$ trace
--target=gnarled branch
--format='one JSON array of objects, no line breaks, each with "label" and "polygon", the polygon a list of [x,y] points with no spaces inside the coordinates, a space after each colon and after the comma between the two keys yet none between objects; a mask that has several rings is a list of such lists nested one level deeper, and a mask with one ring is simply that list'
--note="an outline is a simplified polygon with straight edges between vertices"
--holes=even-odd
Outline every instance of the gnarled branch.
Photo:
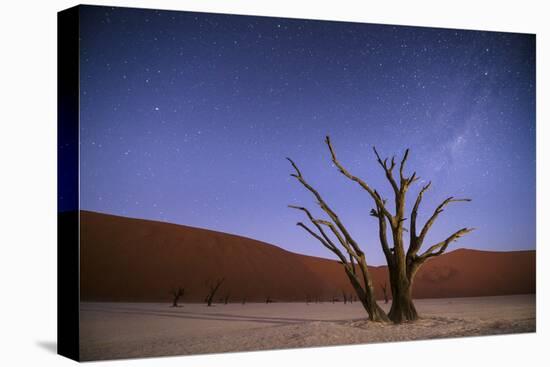
[{"label": "gnarled branch", "polygon": [[[353,252],[349,246],[345,246],[350,258],[350,262],[348,263],[343,253],[333,245],[329,238],[325,235],[323,230],[320,228],[319,223],[321,223],[329,225],[331,229],[337,233],[336,229],[332,223],[327,221],[319,220],[314,219],[306,208],[291,206],[289,207],[305,211],[312,221],[319,229],[323,233],[323,237],[320,236],[311,229],[301,222],[297,223],[297,225],[303,228],[311,235],[322,243],[327,248],[337,255],[347,274],[351,281],[355,283],[356,287],[360,287],[360,282],[357,276],[353,259],[356,257],[358,264],[365,265],[360,267],[365,286],[367,286],[367,275],[365,271],[366,264],[363,257],[358,257]],[[366,292],[366,290],[360,289],[361,292]],[[340,235],[338,240],[343,240]]]},{"label": "gnarled branch", "polygon": [[423,186],[418,195],[416,199],[415,203],[411,212],[410,231],[410,238],[409,249],[407,255],[409,257],[415,254],[419,249],[421,244],[418,243],[418,239],[416,229],[416,224],[418,212],[419,207],[423,197],[423,194],[429,189],[431,185],[431,180],[427,185]]},{"label": "gnarled branch", "polygon": [[423,262],[429,258],[432,257],[438,256],[444,253],[450,243],[457,240],[468,233],[472,232],[475,228],[462,228],[454,233],[446,239],[430,247],[421,255],[417,257],[417,262]]},{"label": "gnarled branch", "polygon": [[[301,172],[295,163],[289,158],[287,158],[294,168],[296,173],[290,175],[296,178],[304,187],[314,195],[323,211],[331,218],[334,223],[313,218],[310,214],[308,216],[316,226],[322,225],[328,225],[346,250],[350,256],[350,261],[353,266],[353,259],[355,259],[360,268],[365,288],[363,291],[368,294],[372,294],[369,284],[370,280],[367,265],[364,254],[356,242],[351,236],[334,211],[328,205],[324,200],[318,191],[313,188],[304,178]],[[346,271],[349,277],[359,284],[356,273],[355,268],[350,266],[345,257],[328,238],[325,234],[320,236],[302,223],[297,224],[302,227],[338,256]],[[305,208],[295,207],[306,212]],[[340,230],[336,231],[336,226]],[[340,231],[343,237],[339,235]],[[322,230],[318,227],[323,234]]]},{"label": "gnarled branch", "polygon": [[320,236],[302,222],[298,222],[297,225],[301,227],[307,231],[311,235],[319,241],[328,249],[338,256],[344,265],[346,267],[346,259],[342,252],[335,245],[330,238],[324,231],[322,227],[317,223],[318,220],[313,217],[311,213],[307,208],[291,205],[288,206],[291,208],[296,209],[302,211],[306,214],[308,218],[315,226],[321,234]]},{"label": "gnarled branch", "polygon": [[389,220],[393,226],[394,220],[392,214],[387,210],[381,198],[376,195],[374,190],[364,181],[357,177],[353,175],[340,163],[336,157],[336,155],[331,143],[329,135],[328,137],[327,135],[325,141],[328,147],[331,154],[332,161],[342,174],[351,180],[358,183],[361,187],[367,191],[375,201],[376,203],[381,209],[383,213]]},{"label": "gnarled branch", "polygon": [[[325,246],[332,250],[332,247],[336,247],[335,245],[326,234],[322,228],[323,227],[319,226],[315,219],[307,208],[298,206],[290,205],[287,207],[292,208],[298,210],[303,211],[311,222],[312,223],[314,224],[321,234],[323,238],[324,241],[326,241],[326,245],[323,243]],[[307,228],[303,228],[305,229],[309,231]],[[304,227],[303,223],[301,226]],[[299,222],[298,225],[300,225]]]},{"label": "gnarled branch", "polygon": [[339,229],[342,233],[347,241],[355,248],[359,248],[359,247],[340,220],[336,213],[331,209],[321,196],[317,190],[316,190],[305,180],[297,166],[290,158],[287,158],[294,168],[296,172],[295,174],[291,174],[291,176],[296,178],[304,187],[314,195],[318,202],[322,210],[329,215],[329,216]]},{"label": "gnarled branch", "polygon": [[[371,209],[370,215],[378,218],[379,222],[379,239],[388,264],[393,263],[393,254],[389,246],[387,238],[387,234],[386,217],[382,213],[379,206],[377,206],[377,209]],[[380,196],[376,190],[375,193],[379,198]]]},{"label": "gnarled branch", "polygon": [[330,228],[330,229],[335,236],[343,247],[345,248],[348,254],[354,258],[355,258],[355,260],[359,262],[360,258],[363,254],[362,250],[358,248],[354,248],[352,249],[346,240],[345,240],[337,229],[332,222],[324,220],[316,219],[316,223],[324,225]]},{"label": "gnarled branch", "polygon": [[441,212],[443,212],[445,205],[446,207],[449,203],[456,202],[469,202],[472,200],[467,198],[461,199],[456,199],[453,197],[448,197],[437,207],[432,215],[428,220],[422,229],[420,234],[417,239],[419,246],[421,246],[429,230]]},{"label": "gnarled branch", "polygon": [[395,161],[395,156],[392,157],[390,166],[387,165],[388,158],[382,160],[376,149],[377,148],[373,146],[373,150],[377,158],[377,160],[379,164],[385,172],[386,176],[392,187],[397,196],[399,192],[399,188],[393,176],[393,170],[396,164]]},{"label": "gnarled branch", "polygon": [[404,175],[404,170],[405,164],[407,160],[409,153],[409,149],[406,149],[406,150],[400,165],[400,172],[401,186],[403,187],[406,183],[408,180]]},{"label": "gnarled branch", "polygon": [[330,250],[338,256],[345,266],[346,260],[342,253],[334,246],[333,246],[328,242],[303,223],[298,221],[297,226],[303,227],[302,228],[304,229],[311,235],[323,244],[326,248]]}]

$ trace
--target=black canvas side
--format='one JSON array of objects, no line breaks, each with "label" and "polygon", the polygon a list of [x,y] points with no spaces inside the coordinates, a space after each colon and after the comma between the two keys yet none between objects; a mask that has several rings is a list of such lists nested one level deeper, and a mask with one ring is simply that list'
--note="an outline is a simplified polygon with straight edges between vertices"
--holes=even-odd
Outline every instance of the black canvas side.
[{"label": "black canvas side", "polygon": [[59,354],[74,360],[79,360],[79,7],[74,7],[58,13],[58,97],[58,238],[57,259],[58,263],[57,298],[58,303],[57,314],[57,350]]}]

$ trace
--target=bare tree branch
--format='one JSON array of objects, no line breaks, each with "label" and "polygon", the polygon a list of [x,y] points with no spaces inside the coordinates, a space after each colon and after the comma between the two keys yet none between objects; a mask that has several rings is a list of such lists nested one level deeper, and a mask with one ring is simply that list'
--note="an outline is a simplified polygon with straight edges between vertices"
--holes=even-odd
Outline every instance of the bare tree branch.
[{"label": "bare tree branch", "polygon": [[[350,280],[352,279],[356,286],[360,287],[360,282],[357,277],[355,269],[353,264],[353,260],[348,263],[345,257],[341,251],[337,248],[330,245],[320,236],[304,224],[300,222],[296,224],[303,228],[311,235],[322,243],[326,247],[338,256],[346,272],[350,278]],[[368,278],[362,266],[361,269],[364,280]],[[352,252],[349,252],[350,260],[352,259]],[[364,262],[362,263],[366,266]],[[327,222],[331,224],[333,223]]]},{"label": "bare tree branch", "polygon": [[355,269],[353,263],[353,259],[360,263],[363,253],[360,248],[352,249],[332,222],[314,218],[307,208],[291,205],[288,206],[291,208],[300,210],[306,213],[311,222],[315,225],[321,234],[320,236],[304,224],[300,222],[296,224],[304,229],[311,235],[318,240],[327,248],[337,255],[345,266],[347,265],[346,259],[342,252],[335,245],[330,238],[324,231],[320,225],[321,224],[329,227],[343,247],[344,247],[350,258],[351,267],[350,269],[355,275]]},{"label": "bare tree branch", "polygon": [[335,249],[334,246],[333,246],[320,236],[311,229],[306,225],[302,222],[298,222],[296,225],[301,227],[307,231],[308,233],[319,241],[327,248],[332,251],[336,250]]},{"label": "bare tree branch", "polygon": [[[350,245],[340,234],[334,225],[331,221],[317,220],[318,223],[329,227],[342,245],[346,250],[350,257],[350,261],[353,266],[353,259],[355,259],[359,265],[365,286],[367,286],[367,282],[369,281],[369,277],[367,273],[368,272],[364,253],[361,249],[355,246],[350,247]],[[356,274],[355,269],[354,267],[350,269],[354,276]]]},{"label": "bare tree branch", "polygon": [[[377,205],[377,209],[371,209],[370,215],[378,218],[379,222],[379,239],[385,256],[388,263],[393,262],[393,254],[389,246],[387,238],[387,234],[386,217],[382,213],[379,207]],[[376,195],[379,196],[378,192],[374,191]]]},{"label": "bare tree branch", "polygon": [[322,210],[329,215],[332,220],[340,230],[344,236],[347,241],[355,248],[359,248],[358,244],[356,243],[340,220],[336,213],[331,209],[321,196],[318,191],[306,182],[296,164],[289,158],[286,159],[290,161],[296,172],[296,174],[291,174],[291,176],[296,178],[299,182],[315,196]]},{"label": "bare tree branch", "polygon": [[325,241],[333,247],[337,247],[336,246],[327,235],[324,231],[322,227],[315,221],[318,220],[314,218],[311,213],[307,208],[298,206],[290,205],[288,207],[302,211],[306,214],[308,218],[315,226],[318,229],[322,236]]},{"label": "bare tree branch", "polygon": [[431,180],[427,185],[423,186],[418,195],[416,199],[415,203],[411,212],[410,231],[410,238],[409,249],[407,255],[409,257],[415,254],[419,249],[421,244],[419,244],[417,240],[418,240],[416,232],[416,224],[418,212],[419,207],[423,197],[423,194],[429,189],[431,185]]},{"label": "bare tree branch", "polygon": [[[344,267],[346,273],[369,315],[369,318],[374,321],[388,321],[388,318],[384,311],[378,306],[374,297],[374,291],[366,260],[364,254],[356,242],[351,236],[334,211],[327,204],[317,190],[314,189],[304,178],[296,163],[289,158],[287,158],[292,165],[296,172],[290,175],[296,178],[303,186],[315,196],[321,208],[330,218],[332,222],[312,219],[313,217],[309,216],[317,227],[319,224],[328,225],[341,243],[347,251],[350,256],[350,264],[340,250],[329,240],[327,241],[328,236],[322,234],[319,235],[302,223],[297,224],[303,228],[326,247],[338,256]],[[355,269],[352,259],[356,259],[361,272],[363,285],[362,286]],[[292,207],[301,210],[307,213],[307,211],[300,207]],[[383,205],[383,201],[378,196],[377,200]],[[327,142],[330,146],[328,139]]]},{"label": "bare tree branch", "polygon": [[381,208],[383,213],[389,220],[393,225],[394,221],[393,217],[390,212],[386,209],[385,205],[379,197],[375,193],[373,189],[364,181],[357,177],[353,175],[337,160],[335,152],[330,141],[330,137],[327,135],[325,141],[328,147],[331,154],[332,161],[336,166],[342,174],[351,180],[356,182],[364,189],[368,192],[375,201],[377,205]]},{"label": "bare tree branch", "polygon": [[351,270],[354,275],[356,274],[356,270],[355,263],[353,256],[351,254],[347,254],[349,255],[349,259]]},{"label": "bare tree branch", "polygon": [[324,220],[319,220],[319,219],[315,222],[324,225],[330,228],[333,233],[344,248],[346,249],[347,253],[358,261],[360,261],[360,258],[363,254],[362,250],[358,248],[352,248],[342,236],[336,228],[332,222]]},{"label": "bare tree branch", "polygon": [[413,173],[409,179],[408,180],[408,185],[409,185],[419,180],[421,178],[416,176],[416,172],[413,172]]},{"label": "bare tree branch", "polygon": [[408,158],[409,153],[409,149],[406,149],[406,150],[400,165],[400,171],[401,187],[405,187],[404,186],[408,180],[407,179],[404,175],[404,170],[405,164]]},{"label": "bare tree branch", "polygon": [[417,261],[424,262],[427,258],[438,256],[444,253],[450,243],[457,240],[461,237],[473,231],[475,228],[462,228],[454,233],[446,239],[428,248],[422,255],[418,256]]},{"label": "bare tree branch", "polygon": [[420,234],[418,237],[417,241],[419,241],[419,246],[421,246],[424,240],[426,235],[440,213],[443,212],[445,205],[446,207],[449,203],[456,202],[469,202],[472,200],[467,198],[461,199],[456,199],[453,197],[448,197],[437,207],[432,215],[428,220],[422,229]]},{"label": "bare tree branch", "polygon": [[305,212],[309,219],[314,224],[321,234],[320,236],[304,224],[300,222],[296,224],[301,227],[307,231],[311,235],[318,240],[328,249],[337,255],[345,266],[346,264],[346,259],[342,252],[340,251],[327,235],[324,231],[322,227],[317,223],[317,219],[315,219],[309,211],[309,210],[304,207],[289,205],[290,208],[296,209]]},{"label": "bare tree branch", "polygon": [[385,172],[386,176],[386,177],[390,183],[396,195],[398,195],[399,191],[399,188],[393,176],[393,170],[395,166],[395,157],[396,156],[392,157],[390,167],[387,166],[387,162],[388,158],[387,158],[382,161],[382,160],[376,149],[377,148],[373,146],[373,150],[377,158],[377,160],[379,164]]}]

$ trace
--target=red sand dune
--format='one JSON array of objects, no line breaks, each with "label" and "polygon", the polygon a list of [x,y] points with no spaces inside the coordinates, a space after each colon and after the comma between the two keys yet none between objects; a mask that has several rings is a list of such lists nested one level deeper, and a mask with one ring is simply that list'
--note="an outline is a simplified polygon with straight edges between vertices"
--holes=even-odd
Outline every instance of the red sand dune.
[{"label": "red sand dune", "polygon": [[[341,265],[332,260],[296,254],[266,243],[243,237],[202,229],[159,222],[81,211],[81,300],[86,301],[155,301],[168,300],[170,288],[180,286],[185,287],[184,302],[205,300],[208,284],[219,278],[226,278],[216,297],[221,298],[229,294],[230,302],[263,301],[268,297],[276,301],[304,301],[307,295],[328,300],[335,296],[341,298],[342,289],[351,294],[351,290]],[[535,293],[535,251],[494,252],[460,249],[428,261],[416,275],[413,295],[418,298],[434,298]],[[378,298],[383,298],[380,286],[387,278],[386,267],[373,267],[372,271],[377,287]]]}]

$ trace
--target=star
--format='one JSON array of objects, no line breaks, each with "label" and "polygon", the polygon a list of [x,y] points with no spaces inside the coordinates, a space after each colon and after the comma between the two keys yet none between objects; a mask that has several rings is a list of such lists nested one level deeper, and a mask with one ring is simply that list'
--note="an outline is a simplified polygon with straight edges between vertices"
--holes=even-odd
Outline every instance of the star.
[{"label": "star", "polygon": [[[376,244],[376,232],[364,222],[367,199],[334,168],[322,139],[330,134],[341,160],[369,184],[385,193],[387,183],[372,157],[372,145],[391,156],[411,146],[410,165],[426,182],[433,179],[433,189],[422,204],[429,208],[439,196],[460,194],[476,197],[470,208],[446,216],[454,223],[442,222],[439,230],[444,231],[456,223],[484,227],[467,246],[492,249],[534,245],[535,165],[535,39],[533,35],[258,17],[186,12],[171,12],[113,8],[109,13],[110,24],[105,23],[105,11],[83,8],[80,47],[80,100],[81,202],[81,208],[178,223],[239,234],[317,256],[329,256],[292,227],[297,218],[284,207],[290,201],[315,208],[315,201],[289,181],[285,157],[290,155],[352,228],[359,228],[360,243]],[[502,235],[502,225],[519,221],[515,236]],[[378,251],[368,249],[375,264],[384,262]]]}]

